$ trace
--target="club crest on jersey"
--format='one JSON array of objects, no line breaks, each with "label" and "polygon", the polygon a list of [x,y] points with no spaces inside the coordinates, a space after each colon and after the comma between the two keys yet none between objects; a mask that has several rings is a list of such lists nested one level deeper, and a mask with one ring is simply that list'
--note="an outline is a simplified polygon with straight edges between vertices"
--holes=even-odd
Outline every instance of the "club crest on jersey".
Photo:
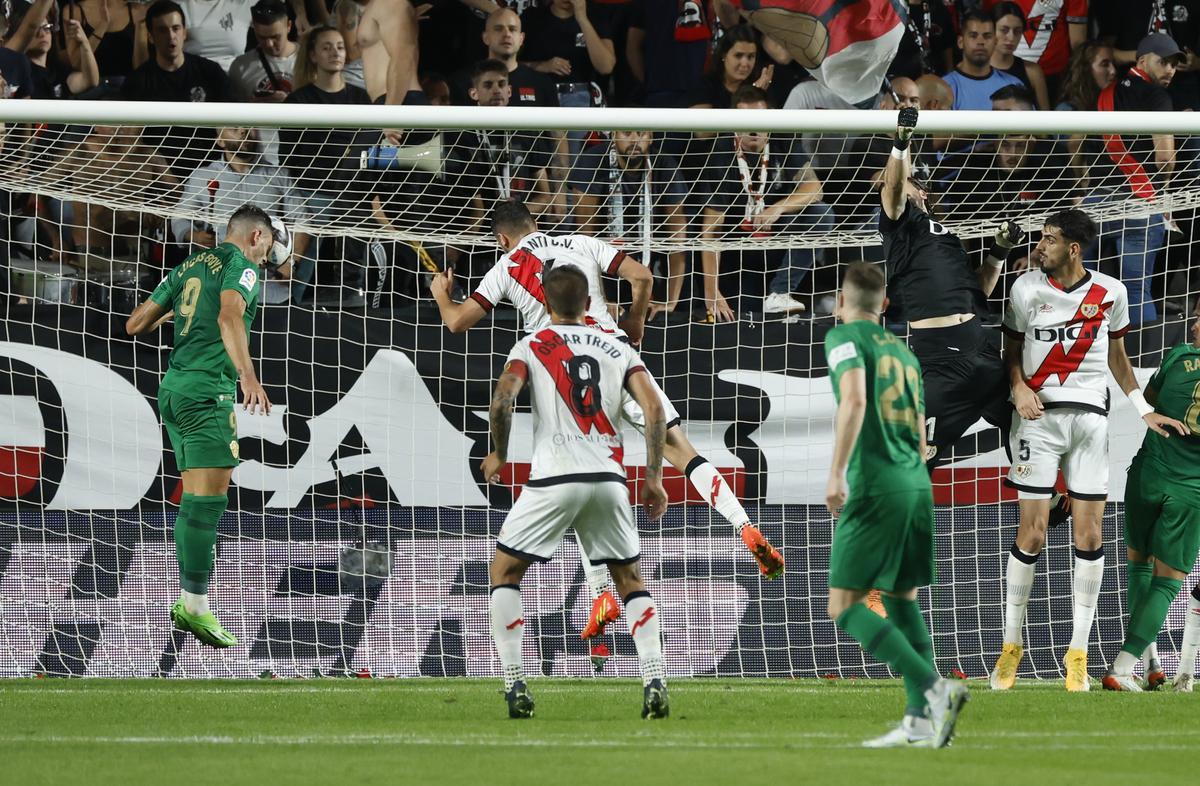
[{"label": "club crest on jersey", "polygon": [[1080,312],[1082,316],[1088,319],[1094,318],[1099,312],[1099,305],[1094,303],[1083,303],[1080,308]]}]

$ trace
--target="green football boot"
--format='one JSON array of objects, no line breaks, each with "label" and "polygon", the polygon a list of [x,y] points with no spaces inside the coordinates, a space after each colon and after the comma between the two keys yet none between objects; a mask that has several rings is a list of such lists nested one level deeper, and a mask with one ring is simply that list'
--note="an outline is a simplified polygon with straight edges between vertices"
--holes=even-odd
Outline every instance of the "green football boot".
[{"label": "green football boot", "polygon": [[191,633],[202,643],[215,648],[226,648],[237,645],[238,641],[235,636],[225,629],[211,611],[193,615],[188,613],[181,597],[171,608],[171,618],[175,627],[180,630]]}]

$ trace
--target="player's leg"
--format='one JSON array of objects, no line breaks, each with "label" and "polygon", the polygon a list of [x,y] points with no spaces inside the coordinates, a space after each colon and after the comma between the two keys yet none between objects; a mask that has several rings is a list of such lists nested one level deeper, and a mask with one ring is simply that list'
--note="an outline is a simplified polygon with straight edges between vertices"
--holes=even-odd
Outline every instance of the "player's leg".
[{"label": "player's leg", "polygon": [[1157,639],[1170,607],[1187,576],[1187,572],[1172,567],[1157,558],[1154,563],[1154,575],[1139,605],[1132,614],[1124,643],[1103,683],[1104,688],[1108,690],[1141,692],[1142,688],[1133,677],[1132,670],[1151,642]]},{"label": "player's leg", "polygon": [[1075,548],[1073,580],[1073,625],[1071,641],[1064,660],[1067,691],[1077,692],[1090,690],[1090,680],[1087,674],[1088,646],[1103,578],[1105,560],[1102,539],[1102,520],[1108,489],[1108,424],[1106,415],[1090,412],[1071,412],[1065,417],[1069,425],[1070,445],[1063,458],[1063,473],[1071,503]]},{"label": "player's leg", "polygon": [[1180,654],[1180,665],[1173,683],[1173,690],[1180,692],[1192,692],[1198,651],[1200,653],[1200,584],[1196,584],[1191,593],[1183,633]]},{"label": "player's leg", "polygon": [[[1124,497],[1124,524],[1123,533],[1127,551],[1127,609],[1131,625],[1133,617],[1148,589],[1153,575],[1152,539],[1156,524],[1162,513],[1163,494],[1158,493],[1153,483],[1153,475],[1144,474],[1139,460],[1135,457],[1127,475],[1126,491]],[[1153,690],[1165,682],[1165,677],[1158,659],[1156,643],[1152,643],[1144,654],[1146,686]]]},{"label": "player's leg", "polygon": [[[576,538],[587,585],[592,599],[592,604],[587,623],[581,633],[581,638],[585,640],[595,639],[604,635],[606,626],[617,619],[619,615],[619,608],[615,598],[609,590],[609,571],[605,565],[591,562],[584,549],[582,541],[576,531]],[[591,649],[591,656],[597,671],[601,671],[607,658],[602,649],[594,643]]]},{"label": "player's leg", "polygon": [[490,630],[502,665],[505,695],[510,718],[526,718],[533,716],[534,702],[525,682],[522,651],[523,645],[524,622],[520,591],[520,583],[531,562],[500,550],[498,546],[489,570],[491,583],[489,599]]},{"label": "player's leg", "polygon": [[655,602],[642,580],[639,567],[640,546],[637,528],[629,502],[627,489],[623,484],[597,483],[591,485],[591,500],[576,517],[575,526],[589,553],[607,564],[617,590],[625,605],[625,620],[637,651],[643,679],[642,718],[666,718],[669,714],[665,669],[658,612]]},{"label": "player's leg", "polygon": [[1005,484],[1017,489],[1020,518],[1017,533],[1007,559],[1005,575],[1006,597],[1002,649],[990,677],[990,685],[993,690],[1007,690],[1013,686],[1023,654],[1023,625],[1037,563],[1045,543],[1051,499],[1057,477],[1060,458],[1068,447],[1061,430],[1060,414],[1049,410],[1037,420],[1025,420],[1014,412],[1012,416],[1012,441],[1016,454]]}]

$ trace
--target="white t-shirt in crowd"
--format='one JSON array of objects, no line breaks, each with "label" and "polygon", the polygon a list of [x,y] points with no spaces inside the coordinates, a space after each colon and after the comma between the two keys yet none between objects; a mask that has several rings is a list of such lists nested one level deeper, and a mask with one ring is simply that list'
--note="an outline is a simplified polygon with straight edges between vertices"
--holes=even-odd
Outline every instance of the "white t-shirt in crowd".
[{"label": "white t-shirt in crowd", "polygon": [[205,57],[216,62],[227,72],[236,57],[245,52],[251,23],[251,8],[255,0],[177,0],[184,12],[188,36],[184,48],[185,52]]}]

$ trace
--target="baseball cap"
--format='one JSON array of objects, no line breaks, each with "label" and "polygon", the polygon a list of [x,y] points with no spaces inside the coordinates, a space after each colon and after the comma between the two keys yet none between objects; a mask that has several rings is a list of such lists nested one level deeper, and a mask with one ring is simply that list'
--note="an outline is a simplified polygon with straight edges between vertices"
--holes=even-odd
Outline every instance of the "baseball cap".
[{"label": "baseball cap", "polygon": [[1175,58],[1180,60],[1187,59],[1177,44],[1168,34],[1156,32],[1145,36],[1139,43],[1135,54],[1139,58],[1147,54],[1155,54],[1164,58]]}]

